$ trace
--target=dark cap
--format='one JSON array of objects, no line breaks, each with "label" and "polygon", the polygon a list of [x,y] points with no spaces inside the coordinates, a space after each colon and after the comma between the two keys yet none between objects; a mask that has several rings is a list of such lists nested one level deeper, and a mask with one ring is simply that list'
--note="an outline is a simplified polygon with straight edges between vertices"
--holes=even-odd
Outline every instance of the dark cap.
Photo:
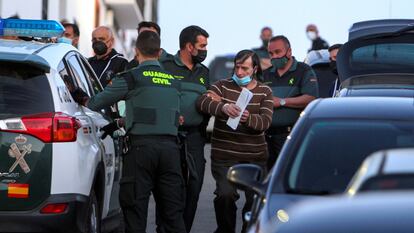
[{"label": "dark cap", "polygon": [[330,52],[333,50],[338,49],[344,44],[335,44],[333,45],[328,48],[329,53]]}]

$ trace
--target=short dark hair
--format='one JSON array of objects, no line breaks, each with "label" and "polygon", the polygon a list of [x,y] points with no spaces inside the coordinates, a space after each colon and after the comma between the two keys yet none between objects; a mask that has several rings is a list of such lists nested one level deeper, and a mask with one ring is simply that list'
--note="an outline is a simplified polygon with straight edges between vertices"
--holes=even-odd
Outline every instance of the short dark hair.
[{"label": "short dark hair", "polygon": [[333,50],[338,49],[343,45],[341,44],[335,44],[331,46],[328,48],[329,53],[330,52]]},{"label": "short dark hair", "polygon": [[80,36],[79,26],[78,28],[77,24],[69,23],[63,23],[63,25],[65,28],[68,27],[72,27],[74,35],[78,37]]},{"label": "short dark hair", "polygon": [[237,63],[238,64],[245,62],[251,56],[253,68],[256,67],[257,67],[256,75],[255,73],[253,76],[256,80],[257,80],[261,79],[262,75],[262,70],[260,64],[260,60],[258,56],[254,51],[245,49],[247,50],[242,50],[237,53],[234,59],[234,66],[235,68]]},{"label": "short dark hair", "polygon": [[192,25],[183,29],[180,34],[179,39],[179,43],[180,49],[183,49],[187,43],[190,43],[194,45],[197,41],[197,37],[200,35],[201,35],[207,38],[209,37],[209,34],[205,30],[198,26]]},{"label": "short dark hair", "polygon": [[158,34],[152,31],[144,31],[140,33],[139,34],[136,41],[136,48],[145,56],[152,57],[156,57],[159,55],[160,47],[161,42]]},{"label": "short dark hair", "polygon": [[161,30],[160,26],[156,23],[151,21],[143,21],[138,24],[137,30],[140,31],[141,28],[145,27],[150,28],[154,28],[157,32],[159,35],[160,37],[161,35]]},{"label": "short dark hair", "polygon": [[283,35],[279,35],[272,37],[269,42],[270,43],[275,41],[282,40],[284,42],[286,49],[292,48],[291,47],[290,43],[288,39],[288,38]]}]

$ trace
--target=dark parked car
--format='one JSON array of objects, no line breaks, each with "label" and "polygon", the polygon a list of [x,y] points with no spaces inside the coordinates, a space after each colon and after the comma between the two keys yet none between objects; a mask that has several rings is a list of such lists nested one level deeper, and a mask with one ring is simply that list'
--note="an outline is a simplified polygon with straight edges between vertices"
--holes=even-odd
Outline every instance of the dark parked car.
[{"label": "dark parked car", "polygon": [[233,54],[228,54],[230,55],[219,56],[215,57],[210,63],[209,66],[210,74],[210,83],[213,84],[213,83],[222,79],[231,77],[233,71],[234,65],[233,58],[234,60],[235,55]]},{"label": "dark parked car", "polygon": [[259,167],[252,165],[240,165],[232,167],[228,174],[228,179],[240,189],[256,192],[256,199],[250,216],[250,232],[262,229],[275,219],[276,215],[284,215],[283,211],[293,204],[305,199],[319,197],[329,194],[335,194],[344,192],[348,184],[364,159],[370,154],[379,150],[393,148],[414,147],[414,107],[412,99],[397,97],[355,97],[353,98],[332,98],[315,100],[305,109],[283,147],[278,160],[273,170],[265,180],[261,179],[263,173]]},{"label": "dark parked car", "polygon": [[341,90],[338,96],[393,96],[412,97],[414,93],[414,20],[408,20],[388,19],[386,20],[375,20],[356,23],[349,29],[349,41],[342,46],[337,57],[337,63],[339,75],[341,82]]},{"label": "dark parked car", "polygon": [[282,233],[296,233],[300,232],[313,233],[351,233],[388,233],[392,232],[405,233],[409,233],[413,232],[414,226],[414,215],[411,213],[414,208],[413,192],[402,193],[404,192],[394,192],[390,193],[380,193],[362,194],[356,198],[338,197],[332,198],[300,204],[288,212],[288,221],[283,222],[277,219],[272,231],[263,232]]}]

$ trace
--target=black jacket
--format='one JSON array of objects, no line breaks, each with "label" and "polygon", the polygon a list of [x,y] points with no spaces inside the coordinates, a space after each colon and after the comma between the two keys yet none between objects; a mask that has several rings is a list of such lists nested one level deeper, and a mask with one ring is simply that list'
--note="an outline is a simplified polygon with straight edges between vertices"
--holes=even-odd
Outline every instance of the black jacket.
[{"label": "black jacket", "polygon": [[312,45],[311,50],[310,48],[308,52],[314,50],[328,49],[329,48],[329,44],[324,40],[322,38],[318,37],[318,38],[312,41]]},{"label": "black jacket", "polygon": [[105,88],[106,86],[115,75],[116,74],[124,71],[128,63],[128,61],[124,58],[122,54],[118,53],[115,49],[112,49],[112,50],[105,58],[101,59],[97,59],[97,57],[95,56],[88,59],[89,62],[95,72],[103,87]]}]

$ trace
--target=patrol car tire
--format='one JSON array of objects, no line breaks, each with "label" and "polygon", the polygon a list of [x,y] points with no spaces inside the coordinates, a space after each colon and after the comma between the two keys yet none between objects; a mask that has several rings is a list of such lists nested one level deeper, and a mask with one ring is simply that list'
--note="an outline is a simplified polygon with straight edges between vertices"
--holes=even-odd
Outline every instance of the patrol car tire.
[{"label": "patrol car tire", "polygon": [[96,191],[92,190],[89,199],[88,209],[88,213],[86,221],[86,233],[100,233],[101,231],[100,212],[98,203],[95,192]]}]

